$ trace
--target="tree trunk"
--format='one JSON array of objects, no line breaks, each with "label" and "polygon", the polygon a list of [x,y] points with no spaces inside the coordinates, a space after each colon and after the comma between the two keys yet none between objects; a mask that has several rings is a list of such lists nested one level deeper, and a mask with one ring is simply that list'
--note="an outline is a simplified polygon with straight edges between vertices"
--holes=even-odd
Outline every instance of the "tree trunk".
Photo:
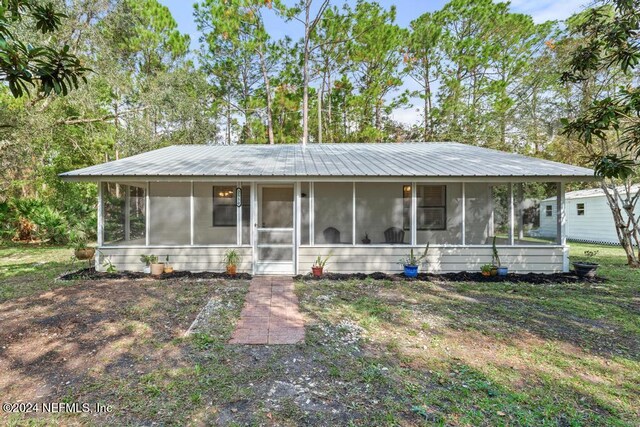
[{"label": "tree trunk", "polygon": [[[634,245],[640,249],[640,232],[638,228],[638,220],[635,216],[635,210],[640,192],[632,197],[630,193],[631,187],[630,183],[626,183],[626,198],[623,200],[614,184],[611,188],[604,182],[600,185],[607,198],[608,203],[613,215],[614,222],[619,241],[626,253],[628,266],[634,268],[640,268],[640,253],[636,253],[634,249]],[[628,216],[626,222],[624,218],[623,210],[627,212]],[[619,204],[623,204],[622,208]]]},{"label": "tree trunk", "polygon": [[430,79],[428,65],[427,63],[424,76],[425,99],[424,100],[424,141],[426,142],[430,139],[433,132],[432,125],[432,119],[431,115],[432,111],[431,96]]},{"label": "tree trunk", "polygon": [[275,144],[274,132],[273,132],[272,109],[271,93],[270,86],[270,82],[266,65],[266,61],[264,57],[264,53],[262,51],[258,51],[259,54],[264,82],[266,95],[267,124],[268,128],[268,132],[269,144],[271,145]]},{"label": "tree trunk", "polygon": [[226,143],[227,145],[231,145],[231,107],[230,102],[227,102],[226,111]]},{"label": "tree trunk", "polygon": [[309,75],[308,69],[310,34],[310,26],[309,22],[311,1],[307,0],[305,3],[305,24],[304,45],[303,76],[303,127],[302,144],[306,145],[308,141],[308,103],[309,105],[308,97]]}]

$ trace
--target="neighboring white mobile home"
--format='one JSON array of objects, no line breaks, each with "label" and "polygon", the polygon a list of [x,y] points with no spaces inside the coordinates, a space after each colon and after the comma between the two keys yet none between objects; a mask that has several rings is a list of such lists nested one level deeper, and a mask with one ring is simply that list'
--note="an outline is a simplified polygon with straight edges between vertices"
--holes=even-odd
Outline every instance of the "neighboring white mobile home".
[{"label": "neighboring white mobile home", "polygon": [[[176,270],[223,270],[222,257],[227,248],[238,248],[243,258],[238,270],[259,274],[295,274],[308,272],[315,257],[333,254],[327,269],[336,272],[397,272],[403,268],[397,261],[412,248],[420,252],[430,242],[428,270],[438,272],[474,270],[491,261],[491,237],[495,234],[492,189],[499,185],[508,202],[505,235],[498,243],[502,262],[515,272],[553,272],[569,270],[562,211],[565,182],[594,180],[593,170],[457,143],[374,143],[368,144],[256,145],[173,146],[60,175],[67,181],[95,181],[99,183],[98,269],[106,256],[119,270],[141,270],[140,254],[169,255]],[[548,182],[557,183],[556,240],[549,243],[521,240],[522,212],[517,197],[526,182]]]},{"label": "neighboring white mobile home", "polygon": [[[582,242],[613,244],[619,244],[613,216],[604,192],[601,188],[596,188],[569,192],[565,194],[567,218],[567,239]],[[538,232],[541,237],[555,237],[556,217],[556,197],[551,197],[540,202],[540,227]],[[639,186],[633,186],[632,195],[638,191]]]}]

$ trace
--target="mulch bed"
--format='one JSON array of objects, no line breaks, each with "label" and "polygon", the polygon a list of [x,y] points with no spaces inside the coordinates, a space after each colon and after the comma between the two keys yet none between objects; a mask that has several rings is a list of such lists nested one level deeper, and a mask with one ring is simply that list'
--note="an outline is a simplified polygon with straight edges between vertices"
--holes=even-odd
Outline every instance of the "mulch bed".
[{"label": "mulch bed", "polygon": [[[506,276],[484,276],[479,272],[464,272],[439,274],[427,273],[419,273],[416,278],[409,278],[401,274],[389,274],[381,272],[376,272],[368,274],[360,273],[345,274],[341,273],[325,273],[319,279],[311,274],[294,276],[294,280],[330,280],[335,281],[372,279],[377,280],[404,281],[472,282],[488,283],[514,282],[536,284],[575,283],[585,282],[592,283],[606,283],[606,278],[598,276],[592,279],[578,277],[574,272],[545,274],[541,273],[533,273],[519,274],[511,273]],[[148,274],[139,272],[119,272],[113,273],[99,272],[92,267],[65,274],[59,277],[60,280],[80,280],[129,279],[146,279],[151,278],[161,280],[180,278],[205,279],[251,280],[252,275],[245,273],[239,273],[234,276],[221,272],[199,272],[177,271],[156,276],[152,276]]]},{"label": "mulch bed", "polygon": [[100,272],[96,271],[94,267],[90,267],[65,274],[59,277],[60,280],[93,280],[116,279],[146,279],[151,278],[159,280],[163,280],[179,278],[206,279],[248,280],[251,280],[252,276],[247,273],[239,273],[235,275],[230,275],[220,272],[199,272],[177,271],[170,273],[164,273],[158,276],[151,276],[150,274],[139,272],[118,272],[114,273]]},{"label": "mulch bed", "polygon": [[409,278],[401,274],[388,274],[380,272],[375,272],[370,274],[356,273],[352,274],[330,273],[325,273],[320,278],[312,276],[312,274],[294,276],[295,280],[327,280],[340,281],[353,279],[362,280],[369,278],[375,280],[408,281],[429,281],[452,282],[477,282],[481,283],[490,282],[512,282],[538,284],[577,283],[583,282],[594,283],[602,283],[606,282],[606,278],[602,277],[596,277],[592,279],[584,278],[579,278],[574,272],[545,274],[543,273],[534,273],[518,274],[512,273],[505,276],[484,276],[479,272],[464,272],[435,274],[431,273],[419,273],[416,278]]}]

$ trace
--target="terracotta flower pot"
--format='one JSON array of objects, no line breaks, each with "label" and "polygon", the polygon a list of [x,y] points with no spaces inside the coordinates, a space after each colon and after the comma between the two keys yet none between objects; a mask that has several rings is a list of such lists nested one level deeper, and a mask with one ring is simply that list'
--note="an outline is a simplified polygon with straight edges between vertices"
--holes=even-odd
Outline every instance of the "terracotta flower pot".
[{"label": "terracotta flower pot", "polygon": [[235,276],[237,273],[237,266],[235,265],[228,265],[226,268],[226,272],[228,275]]},{"label": "terracotta flower pot", "polygon": [[81,249],[76,249],[74,252],[75,257],[79,260],[88,260],[93,258],[95,254],[95,248],[83,248]]},{"label": "terracotta flower pot", "polygon": [[156,276],[161,275],[164,271],[164,264],[162,263],[158,263],[154,264],[151,264],[151,274]]},{"label": "terracotta flower pot", "polygon": [[492,274],[491,273],[490,271],[483,271],[481,272],[483,276],[488,277]]},{"label": "terracotta flower pot", "polygon": [[169,273],[173,273],[174,270],[172,266],[168,264],[166,264],[165,263],[163,272],[168,274]]},{"label": "terracotta flower pot", "polygon": [[312,272],[314,277],[321,277],[323,273],[323,267],[312,267]]}]

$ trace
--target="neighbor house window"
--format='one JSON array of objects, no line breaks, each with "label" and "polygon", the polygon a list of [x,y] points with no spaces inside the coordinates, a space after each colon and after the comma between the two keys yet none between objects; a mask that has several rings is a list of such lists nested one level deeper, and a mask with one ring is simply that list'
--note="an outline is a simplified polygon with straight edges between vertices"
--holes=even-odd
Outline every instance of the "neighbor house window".
[{"label": "neighbor house window", "polygon": [[213,186],[213,226],[216,227],[220,226],[231,227],[235,227],[237,222],[237,216],[235,196],[235,187],[231,186]]},{"label": "neighbor house window", "polygon": [[553,209],[552,205],[547,205],[545,208],[546,215],[547,217],[551,217],[553,214]]},{"label": "neighbor house window", "polygon": [[585,207],[584,203],[578,203],[577,206],[577,215],[579,216],[583,216],[585,213]]},{"label": "neighbor house window", "polygon": [[417,205],[417,230],[446,230],[447,225],[446,210],[446,185],[418,185],[416,189]]}]

